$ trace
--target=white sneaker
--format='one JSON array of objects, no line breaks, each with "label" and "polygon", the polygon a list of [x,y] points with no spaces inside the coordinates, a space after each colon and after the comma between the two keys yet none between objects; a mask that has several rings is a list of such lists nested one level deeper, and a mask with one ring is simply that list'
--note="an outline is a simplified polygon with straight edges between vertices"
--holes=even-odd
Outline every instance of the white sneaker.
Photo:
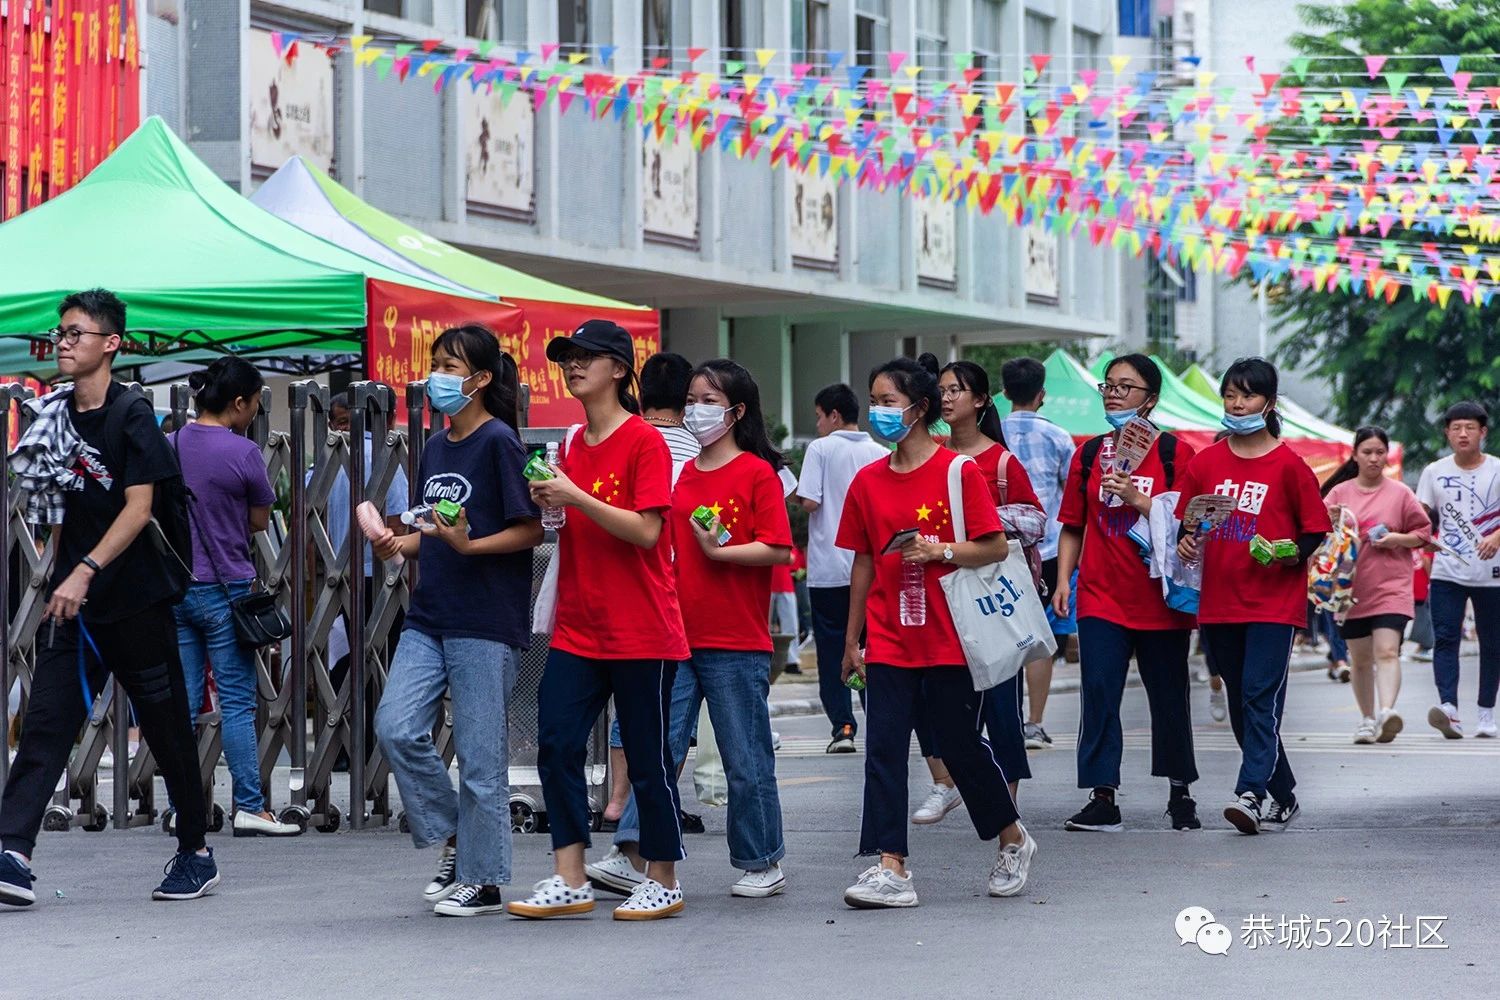
[{"label": "white sneaker", "polygon": [[632,895],[615,909],[613,915],[615,920],[647,921],[671,916],[682,911],[685,904],[683,893],[679,884],[669,889],[654,879],[647,878],[640,884]]},{"label": "white sneaker", "polygon": [[597,888],[629,897],[646,879],[645,874],[637,870],[628,858],[616,847],[612,847],[608,853],[598,862],[586,865],[585,872],[591,883]]},{"label": "white sneaker", "polygon": [[1006,845],[1000,849],[997,859],[990,872],[988,883],[988,894],[994,897],[1008,897],[1016,895],[1024,888],[1029,874],[1029,867],[1037,850],[1036,842],[1021,825],[1023,840],[1019,845]]},{"label": "white sneaker", "polygon": [[1497,738],[1497,730],[1494,709],[1481,707],[1478,712],[1478,720],[1475,732],[1475,737],[1486,738]]},{"label": "white sneaker", "polygon": [[1433,651],[1430,649],[1419,649],[1413,656],[1413,660],[1417,662],[1429,663],[1433,661]]},{"label": "white sneaker", "polygon": [[1448,739],[1463,739],[1463,730],[1456,706],[1450,703],[1444,703],[1430,708],[1427,716],[1429,724],[1439,731]]},{"label": "white sneaker", "polygon": [[864,871],[855,884],[846,889],[843,896],[845,903],[852,908],[866,909],[914,907],[918,905],[918,898],[910,871],[905,878],[876,864]]},{"label": "white sneaker", "polygon": [[1401,715],[1394,709],[1386,709],[1381,712],[1379,719],[1379,731],[1377,737],[1377,743],[1389,743],[1404,729],[1404,721]]},{"label": "white sneaker", "polygon": [[234,837],[254,837],[258,836],[279,837],[289,837],[298,836],[303,832],[303,828],[295,824],[283,823],[273,819],[267,819],[256,813],[241,810],[235,812],[232,822],[232,833]]},{"label": "white sneaker", "polygon": [[424,890],[423,897],[426,902],[435,904],[449,898],[459,887],[456,878],[456,849],[445,844],[441,851],[437,872]]},{"label": "white sneaker", "polygon": [[1225,692],[1222,688],[1218,690],[1209,689],[1209,706],[1211,718],[1216,722],[1223,722],[1227,717],[1227,697]]},{"label": "white sneaker", "polygon": [[1373,745],[1377,739],[1376,720],[1372,717],[1364,717],[1357,727],[1353,742],[1359,745]]},{"label": "white sneaker", "polygon": [[771,738],[773,752],[781,749],[782,742],[780,733],[773,730],[771,734]]},{"label": "white sneaker", "polygon": [[928,796],[912,815],[912,822],[919,824],[934,824],[942,820],[948,813],[963,802],[956,787],[939,784],[934,784]]},{"label": "white sneaker", "polygon": [[505,909],[511,915],[531,919],[542,919],[587,913],[592,911],[595,904],[593,886],[586,882],[582,887],[571,887],[560,875],[554,875],[535,884],[532,894],[526,900],[510,902]]},{"label": "white sneaker", "polygon": [[772,864],[768,868],[758,871],[745,872],[730,890],[732,896],[748,898],[761,898],[779,894],[785,890],[786,878],[779,864]]}]

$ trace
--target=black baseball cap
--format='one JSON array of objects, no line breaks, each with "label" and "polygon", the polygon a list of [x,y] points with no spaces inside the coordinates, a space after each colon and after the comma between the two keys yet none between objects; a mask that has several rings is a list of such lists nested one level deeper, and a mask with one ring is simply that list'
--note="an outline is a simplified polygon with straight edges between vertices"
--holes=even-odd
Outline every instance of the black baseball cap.
[{"label": "black baseball cap", "polygon": [[558,362],[569,348],[576,348],[591,354],[615,358],[634,371],[634,348],[630,333],[615,323],[602,319],[590,319],[579,326],[571,336],[554,338],[547,344],[546,355],[549,361]]}]

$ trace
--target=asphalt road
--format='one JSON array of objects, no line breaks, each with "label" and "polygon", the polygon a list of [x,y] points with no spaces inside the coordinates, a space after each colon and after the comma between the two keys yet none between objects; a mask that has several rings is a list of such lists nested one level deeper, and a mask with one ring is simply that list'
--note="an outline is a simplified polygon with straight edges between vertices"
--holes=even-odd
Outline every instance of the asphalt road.
[{"label": "asphalt road", "polygon": [[[1031,756],[1035,778],[1022,786],[1021,810],[1040,847],[1025,894],[1005,901],[985,896],[984,879],[995,848],[977,840],[963,810],[913,833],[911,861],[922,903],[916,910],[859,912],[844,907],[840,894],[864,866],[854,855],[859,821],[863,755],[825,756],[826,726],[821,718],[778,718],[784,745],[778,763],[788,846],[786,895],[766,900],[731,899],[722,810],[705,810],[709,833],[688,838],[690,857],[680,868],[688,905],[682,917],[650,925],[614,923],[605,904],[587,918],[541,924],[498,918],[435,919],[419,900],[434,859],[392,828],[260,842],[213,836],[225,881],[213,898],[179,905],[148,901],[172,843],[157,831],[44,834],[36,855],[39,902],[29,910],[0,909],[0,997],[406,997],[476,995],[535,997],[885,997],[1274,996],[1291,990],[1323,997],[1489,995],[1494,915],[1493,863],[1500,842],[1499,741],[1446,742],[1423,721],[1432,697],[1430,666],[1407,663],[1406,732],[1389,746],[1355,747],[1350,740],[1357,718],[1350,690],[1314,672],[1292,677],[1283,732],[1304,813],[1286,833],[1249,838],[1233,833],[1218,815],[1230,796],[1239,759],[1227,727],[1208,722],[1205,688],[1194,688],[1203,832],[1172,833],[1163,817],[1165,782],[1148,777],[1146,702],[1140,688],[1127,689],[1123,835],[1066,833],[1061,822],[1081,805],[1071,746],[1077,718],[1076,694],[1053,695],[1047,722],[1059,746]],[[1212,955],[1179,940],[1174,919],[1188,906],[1206,907],[1227,928],[1228,955]],[[551,871],[546,837],[517,837],[515,893]],[[1476,668],[1470,659],[1464,676],[1464,720],[1473,727]],[[1252,949],[1243,931],[1264,916],[1271,942]],[[913,805],[925,790],[925,767],[912,756]]]}]

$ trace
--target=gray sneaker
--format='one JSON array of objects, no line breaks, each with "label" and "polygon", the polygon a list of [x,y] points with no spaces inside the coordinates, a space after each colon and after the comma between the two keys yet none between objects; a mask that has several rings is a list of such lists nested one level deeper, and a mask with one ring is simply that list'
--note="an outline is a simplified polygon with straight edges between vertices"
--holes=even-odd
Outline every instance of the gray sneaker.
[{"label": "gray sneaker", "polygon": [[877,865],[869,868],[860,875],[856,883],[845,890],[843,899],[849,907],[864,909],[916,907],[919,903],[910,872],[904,878],[889,870]]},{"label": "gray sneaker", "polygon": [[1021,825],[1023,840],[1020,844],[1003,846],[991,870],[988,883],[988,894],[994,897],[1008,897],[1016,895],[1024,888],[1029,874],[1029,867],[1037,850],[1037,843]]},{"label": "gray sneaker", "polygon": [[1023,727],[1023,733],[1026,750],[1041,750],[1050,748],[1053,743],[1051,738],[1040,724],[1026,722]]}]

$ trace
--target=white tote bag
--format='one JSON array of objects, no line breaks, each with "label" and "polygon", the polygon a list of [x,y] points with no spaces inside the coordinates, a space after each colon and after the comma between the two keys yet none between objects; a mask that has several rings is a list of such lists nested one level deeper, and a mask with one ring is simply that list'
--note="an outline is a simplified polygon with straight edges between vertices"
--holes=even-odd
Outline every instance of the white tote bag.
[{"label": "white tote bag", "polygon": [[[555,629],[558,592],[559,539],[550,558],[537,592],[532,611],[532,633],[550,635]],[[583,424],[574,424],[569,429],[565,438],[564,453],[570,449],[577,435],[582,428]]]},{"label": "white tote bag", "polygon": [[[1055,656],[1056,646],[1021,544],[1012,542],[1005,560],[976,568],[959,567],[939,579],[977,690],[987,690],[1014,677],[1025,663]],[[967,541],[961,480],[963,465],[974,460],[961,455],[950,464],[948,476],[949,504],[957,543]]]}]

